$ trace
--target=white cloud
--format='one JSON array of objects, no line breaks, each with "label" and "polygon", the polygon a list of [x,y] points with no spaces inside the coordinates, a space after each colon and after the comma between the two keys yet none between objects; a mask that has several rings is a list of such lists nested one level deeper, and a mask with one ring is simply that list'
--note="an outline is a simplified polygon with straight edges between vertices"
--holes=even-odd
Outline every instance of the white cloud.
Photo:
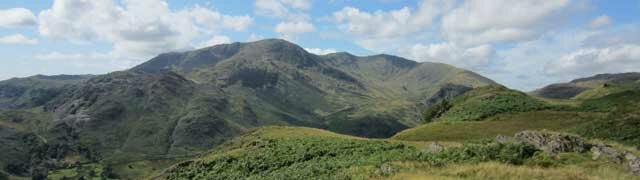
[{"label": "white cloud", "polygon": [[618,46],[603,48],[595,48],[581,49],[570,53],[561,57],[559,60],[550,62],[546,67],[546,72],[553,75],[564,74],[576,74],[582,76],[590,76],[594,74],[601,73],[619,72],[640,71],[640,45],[627,44]]},{"label": "white cloud", "polygon": [[562,19],[562,16],[570,6],[572,1],[568,0],[551,0],[547,1],[529,0],[520,0],[516,1],[506,0],[468,0],[444,16],[442,20],[442,27],[443,33],[447,39],[461,44],[470,45],[474,45],[490,43],[519,42],[535,39],[547,29]]},{"label": "white cloud", "polygon": [[307,0],[281,0],[282,2],[283,3],[297,9],[300,9],[305,10],[310,8],[312,3]]},{"label": "white cloud", "polygon": [[459,67],[468,68],[473,70],[483,68],[489,65],[491,59],[496,54],[492,46],[487,44],[469,48],[464,48],[452,43],[438,43],[436,44],[428,44],[430,45],[418,44],[414,45],[401,53],[405,54],[412,59],[419,61],[440,62],[454,65]]},{"label": "white cloud", "polygon": [[413,10],[408,7],[389,11],[377,11],[373,13],[365,12],[353,7],[346,7],[341,10],[333,14],[334,17],[339,24],[340,28],[347,32],[361,36],[365,38],[389,38],[407,35],[421,31],[430,26],[431,26],[438,16],[452,6],[454,1],[428,0],[422,0],[417,10]]},{"label": "white cloud", "polygon": [[116,3],[111,0],[93,0],[89,1],[79,0],[55,0],[51,9],[43,10],[39,15],[40,24],[39,31],[42,36],[58,39],[65,39],[75,42],[105,41],[113,44],[113,53],[123,56],[131,56],[141,58],[146,58],[163,52],[193,48],[192,41],[200,37],[212,36],[222,29],[227,29],[239,31],[244,30],[252,23],[252,18],[247,16],[237,16],[223,15],[216,11],[198,6],[190,9],[176,10],[170,9],[168,3],[163,0],[124,0],[120,3]]},{"label": "white cloud", "polygon": [[15,35],[10,35],[2,37],[0,37],[0,43],[3,44],[16,44],[33,45],[38,44],[39,41],[36,39],[30,39],[21,34],[13,34]]},{"label": "white cloud", "polygon": [[227,44],[232,42],[232,41],[229,37],[225,36],[218,35],[216,36],[215,36],[209,40],[199,45],[201,46],[198,47],[207,47],[222,44]]},{"label": "white cloud", "polygon": [[307,51],[314,54],[320,55],[324,55],[338,52],[337,50],[333,49],[329,49],[313,48],[303,48]]},{"label": "white cloud", "polygon": [[261,15],[277,17],[284,17],[288,12],[288,10],[280,1],[276,0],[256,0],[254,5],[256,9],[256,13]]},{"label": "white cloud", "polygon": [[610,25],[611,25],[613,21],[612,20],[609,16],[605,15],[601,15],[593,19],[589,24],[589,28],[595,29]]},{"label": "white cloud", "polygon": [[307,22],[282,22],[277,25],[274,31],[279,33],[288,34],[298,34],[310,32],[313,32],[315,29],[313,25]]},{"label": "white cloud", "polygon": [[35,16],[30,10],[22,8],[14,8],[10,9],[0,9],[0,22],[0,27],[11,27],[28,26],[35,25],[37,24],[37,20]]},{"label": "white cloud", "polygon": [[280,34],[282,38],[286,39],[291,40],[295,39],[296,35],[315,31],[315,27],[311,24],[307,22],[303,21],[300,21],[296,22],[282,22],[277,25],[274,30],[276,32]]},{"label": "white cloud", "polygon": [[247,41],[250,42],[256,41],[260,40],[265,39],[264,36],[258,35],[253,33],[248,37]]},{"label": "white cloud", "polygon": [[300,21],[308,19],[310,16],[302,11],[307,10],[311,7],[311,3],[307,0],[256,0],[254,4],[255,9],[255,13],[259,15],[277,18],[285,19],[291,21]]},{"label": "white cloud", "polygon": [[196,23],[202,25],[210,30],[216,30],[220,29],[224,27],[238,31],[244,31],[253,23],[253,19],[247,15],[243,16],[232,16],[220,14],[219,12],[208,9],[198,6],[196,6],[190,13],[193,18],[194,18]]},{"label": "white cloud", "polygon": [[106,60],[113,59],[114,55],[111,53],[99,53],[95,52],[91,53],[63,53],[56,51],[42,54],[36,54],[34,57],[39,60],[50,60],[54,61],[67,60]]}]

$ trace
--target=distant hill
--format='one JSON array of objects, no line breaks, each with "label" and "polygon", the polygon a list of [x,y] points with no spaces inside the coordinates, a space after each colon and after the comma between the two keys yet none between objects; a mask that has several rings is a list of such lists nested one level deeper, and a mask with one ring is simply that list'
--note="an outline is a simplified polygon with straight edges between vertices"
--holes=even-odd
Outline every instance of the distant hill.
[{"label": "distant hill", "polygon": [[[367,137],[389,137],[399,131],[420,124],[422,109],[444,98],[452,97],[473,88],[494,84],[495,82],[469,71],[438,63],[421,63],[389,55],[380,55],[361,57],[345,53],[337,53],[321,56],[309,53],[299,46],[283,40],[271,39],[248,43],[238,43],[219,45],[187,52],[162,54],[129,70],[94,76],[45,77],[41,76],[24,79],[14,79],[0,82],[0,105],[10,108],[0,112],[0,134],[20,134],[21,138],[13,139],[12,144],[25,144],[21,155],[42,154],[23,161],[7,162],[5,167],[22,167],[18,173],[44,173],[31,168],[46,166],[50,169],[67,166],[71,163],[99,163],[115,168],[114,172],[122,174],[133,170],[121,166],[135,162],[174,160],[193,156],[258,127],[272,125],[288,125],[320,128],[351,135]],[[23,116],[32,118],[20,120]]]},{"label": "distant hill", "polygon": [[546,98],[559,99],[570,99],[575,97],[585,91],[601,87],[606,85],[617,84],[622,84],[632,82],[638,82],[640,79],[640,73],[630,72],[631,73],[611,74],[601,74],[590,77],[577,79],[566,83],[553,84],[537,90],[533,91],[532,93],[537,96]]},{"label": "distant hill", "polygon": [[92,75],[61,75],[51,76],[38,75],[24,78],[14,78],[0,82],[0,108],[26,108],[39,106],[49,101],[63,91],[63,89],[71,85],[80,83],[94,76]]}]

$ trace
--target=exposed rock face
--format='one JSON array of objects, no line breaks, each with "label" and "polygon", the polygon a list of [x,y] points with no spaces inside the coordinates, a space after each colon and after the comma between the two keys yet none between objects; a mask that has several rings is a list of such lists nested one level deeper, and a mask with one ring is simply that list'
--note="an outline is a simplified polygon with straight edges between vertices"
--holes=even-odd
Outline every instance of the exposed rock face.
[{"label": "exposed rock face", "polygon": [[601,158],[607,158],[607,159],[619,164],[623,164],[626,160],[626,164],[630,171],[636,175],[640,175],[640,159],[634,154],[630,152],[621,152],[610,146],[602,144],[596,144],[591,149],[594,161]]},{"label": "exposed rock face", "polygon": [[596,144],[598,145],[594,145],[591,149],[592,155],[592,160],[596,160],[602,157],[606,157],[610,159],[616,163],[622,163],[624,159],[625,155],[624,154],[619,152],[615,149],[613,147],[602,144]]},{"label": "exposed rock face", "polygon": [[[532,145],[541,150],[547,153],[577,152],[580,153],[585,152],[588,148],[591,152],[593,161],[604,158],[618,164],[624,164],[626,161],[626,165],[633,174],[640,175],[640,159],[633,153],[624,151],[620,151],[609,145],[603,144],[590,144],[584,139],[577,136],[551,132],[531,131],[523,131],[516,134],[514,138],[516,142],[518,142]],[[504,137],[499,136],[495,138],[497,142],[504,141]]]},{"label": "exposed rock face", "polygon": [[548,153],[576,152],[584,152],[590,147],[583,138],[576,136],[557,133],[534,131],[524,131],[516,134],[515,137],[515,141],[532,145],[541,150]]}]

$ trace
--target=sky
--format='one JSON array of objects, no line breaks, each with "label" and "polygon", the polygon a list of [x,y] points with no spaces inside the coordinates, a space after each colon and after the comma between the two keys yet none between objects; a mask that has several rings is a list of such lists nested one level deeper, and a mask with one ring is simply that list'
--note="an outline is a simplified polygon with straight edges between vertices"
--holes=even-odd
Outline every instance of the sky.
[{"label": "sky", "polygon": [[640,0],[411,0],[172,0],[13,0],[0,2],[0,80],[42,74],[48,75],[65,74],[102,74],[132,67],[164,52],[186,51],[223,43],[254,41],[267,38],[282,38],[297,44],[318,55],[342,51],[362,56],[385,53],[421,62],[440,62],[471,70],[512,88],[528,91],[550,84],[602,73],[615,73],[640,71]]}]

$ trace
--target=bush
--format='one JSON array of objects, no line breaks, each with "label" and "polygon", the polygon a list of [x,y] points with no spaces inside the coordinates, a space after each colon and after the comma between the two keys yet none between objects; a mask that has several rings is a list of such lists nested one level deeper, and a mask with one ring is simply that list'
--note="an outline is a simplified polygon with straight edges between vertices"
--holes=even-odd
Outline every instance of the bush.
[{"label": "bush", "polygon": [[427,155],[425,160],[429,161],[435,165],[443,165],[447,163],[457,162],[474,163],[490,161],[497,161],[516,165],[520,165],[533,156],[538,151],[535,147],[528,145],[517,143],[491,143],[487,144],[467,144],[462,147],[449,149],[441,153]]},{"label": "bush", "polygon": [[452,105],[449,101],[445,99],[439,103],[428,108],[422,113],[423,115],[423,121],[426,123],[431,122],[435,119],[440,117],[441,116],[452,107]]}]

